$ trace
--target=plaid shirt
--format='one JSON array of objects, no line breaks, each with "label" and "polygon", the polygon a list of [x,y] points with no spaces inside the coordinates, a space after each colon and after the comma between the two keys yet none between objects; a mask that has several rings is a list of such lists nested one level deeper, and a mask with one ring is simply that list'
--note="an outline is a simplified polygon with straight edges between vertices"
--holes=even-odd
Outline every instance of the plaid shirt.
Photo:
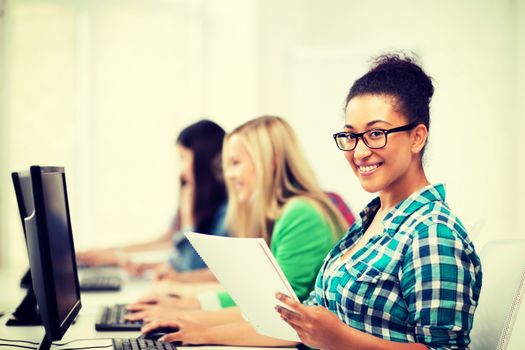
[{"label": "plaid shirt", "polygon": [[347,261],[330,274],[325,271],[330,264],[337,263],[341,255],[355,244],[367,229],[380,206],[380,201],[377,197],[360,213],[360,217],[326,258],[317,278],[315,289],[304,303],[310,305],[322,305],[334,313],[346,324],[356,329],[384,339],[399,342],[416,342],[424,344],[432,349],[465,349],[470,342],[469,333],[472,327],[474,314],[480,293],[482,277],[480,261],[462,224],[445,203],[445,186],[441,185],[428,186],[413,194],[393,208],[383,219],[383,232],[372,237],[365,246],[354,253]]}]

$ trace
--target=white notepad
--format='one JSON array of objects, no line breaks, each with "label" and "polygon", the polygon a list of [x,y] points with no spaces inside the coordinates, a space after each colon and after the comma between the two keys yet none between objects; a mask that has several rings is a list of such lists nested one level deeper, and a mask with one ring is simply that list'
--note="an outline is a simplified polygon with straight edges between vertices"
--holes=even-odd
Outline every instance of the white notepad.
[{"label": "white notepad", "polygon": [[239,238],[215,236],[190,232],[185,234],[193,246],[222,285],[240,308],[248,322],[260,333],[267,336],[292,341],[300,341],[298,336],[294,329],[281,319],[275,308],[276,304],[285,306],[275,298],[275,293],[280,292],[298,300],[293,290],[276,261],[266,243],[262,238]]}]

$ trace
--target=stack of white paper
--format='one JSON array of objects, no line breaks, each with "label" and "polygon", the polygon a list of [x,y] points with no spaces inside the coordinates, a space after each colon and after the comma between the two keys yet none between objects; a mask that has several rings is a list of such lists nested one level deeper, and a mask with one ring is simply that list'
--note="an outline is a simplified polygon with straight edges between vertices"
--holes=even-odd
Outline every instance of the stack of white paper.
[{"label": "stack of white paper", "polygon": [[260,238],[242,238],[224,237],[194,233],[185,233],[189,240],[199,254],[240,308],[246,318],[259,333],[276,338],[293,341],[300,341],[298,336],[294,329],[281,319],[274,307],[280,303],[275,297],[276,292],[280,292],[298,300],[294,292],[264,240]]}]

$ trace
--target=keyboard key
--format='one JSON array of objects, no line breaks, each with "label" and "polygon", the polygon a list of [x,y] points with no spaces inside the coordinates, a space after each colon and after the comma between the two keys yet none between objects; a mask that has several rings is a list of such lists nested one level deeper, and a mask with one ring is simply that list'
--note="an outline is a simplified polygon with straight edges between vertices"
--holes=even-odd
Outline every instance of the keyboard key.
[{"label": "keyboard key", "polygon": [[121,289],[122,279],[118,276],[113,275],[109,276],[100,275],[102,276],[93,276],[85,277],[81,279],[80,284],[81,291],[117,291]]},{"label": "keyboard key", "polygon": [[123,318],[127,315],[126,305],[122,304],[118,304],[110,307],[105,307],[99,319],[95,325],[96,330],[101,331],[110,331],[135,330],[140,330],[143,324],[143,321],[128,321]]},{"label": "keyboard key", "polygon": [[176,350],[177,348],[176,346],[168,342],[155,341],[151,340],[140,339],[128,338],[116,338],[112,340],[114,350]]}]

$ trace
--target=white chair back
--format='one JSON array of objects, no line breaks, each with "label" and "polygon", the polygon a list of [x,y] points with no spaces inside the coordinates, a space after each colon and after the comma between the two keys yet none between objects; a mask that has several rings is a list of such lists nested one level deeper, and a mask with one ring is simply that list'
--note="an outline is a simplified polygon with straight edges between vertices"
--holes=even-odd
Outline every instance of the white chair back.
[{"label": "white chair back", "polygon": [[525,239],[510,239],[506,240],[489,241],[485,244],[480,253],[483,275],[483,282],[478,306],[474,318],[473,328],[471,332],[470,350],[504,350],[507,346],[515,319],[520,306],[520,301],[525,289]]}]

